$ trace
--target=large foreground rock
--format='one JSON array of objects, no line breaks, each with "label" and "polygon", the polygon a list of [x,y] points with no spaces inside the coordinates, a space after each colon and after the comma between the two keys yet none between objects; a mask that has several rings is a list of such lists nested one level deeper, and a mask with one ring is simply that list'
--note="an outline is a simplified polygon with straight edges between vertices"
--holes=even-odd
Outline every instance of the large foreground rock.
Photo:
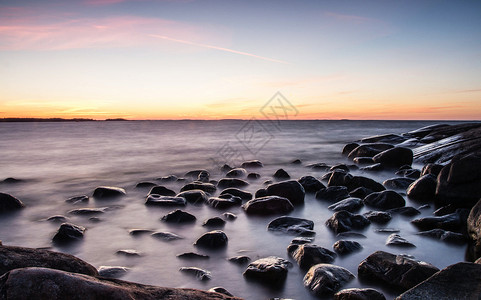
[{"label": "large foreground rock", "polygon": [[341,267],[329,264],[319,264],[311,267],[305,276],[303,280],[304,286],[308,288],[311,292],[317,296],[322,296],[335,293],[344,285],[356,277],[346,269]]},{"label": "large foreground rock", "polygon": [[261,281],[263,283],[270,285],[278,285],[282,283],[285,279],[287,275],[288,269],[291,265],[290,262],[280,257],[270,256],[271,257],[262,258],[257,260],[250,263],[247,268],[243,274],[245,277]]},{"label": "large foreground rock", "polygon": [[17,210],[22,208],[25,206],[20,200],[9,194],[4,193],[0,193],[0,213]]},{"label": "large foreground rock", "polygon": [[41,267],[61,270],[69,272],[79,273],[94,276],[98,275],[96,268],[80,259],[71,255],[47,250],[12,246],[6,246],[0,245],[0,274],[3,274],[13,269],[31,267]]},{"label": "large foreground rock", "polygon": [[117,299],[121,300],[142,299],[150,300],[159,299],[178,299],[182,300],[193,299],[201,300],[214,299],[240,299],[217,293],[210,292],[192,289],[179,289],[158,287],[134,283],[115,279],[99,278],[57,270],[44,268],[25,268],[12,270],[0,277],[0,299],[38,299],[42,300],[59,299],[72,299],[76,300],[93,299]]},{"label": "large foreground rock", "polygon": [[290,180],[272,184],[266,187],[266,195],[271,196],[277,196],[287,198],[293,205],[302,204],[304,203],[305,191],[302,185],[298,181],[294,180]]}]

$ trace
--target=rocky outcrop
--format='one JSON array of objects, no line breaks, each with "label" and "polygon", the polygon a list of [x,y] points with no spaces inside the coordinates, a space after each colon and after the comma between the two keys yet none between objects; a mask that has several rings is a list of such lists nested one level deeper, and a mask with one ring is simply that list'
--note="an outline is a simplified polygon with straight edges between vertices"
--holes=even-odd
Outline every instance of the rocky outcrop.
[{"label": "rocky outcrop", "polygon": [[327,295],[332,294],[336,292],[344,285],[356,277],[346,269],[341,267],[329,264],[319,264],[311,267],[305,276],[303,280],[304,286],[308,288],[314,295],[321,297]]}]

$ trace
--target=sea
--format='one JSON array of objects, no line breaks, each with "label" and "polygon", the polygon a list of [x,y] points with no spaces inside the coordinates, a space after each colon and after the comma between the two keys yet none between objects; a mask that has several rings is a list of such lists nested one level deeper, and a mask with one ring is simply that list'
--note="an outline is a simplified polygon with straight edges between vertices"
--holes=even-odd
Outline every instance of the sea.
[{"label": "sea", "polygon": [[[102,266],[122,266],[130,269],[121,279],[144,284],[170,287],[207,289],[221,285],[235,296],[251,299],[283,298],[288,299],[316,299],[303,285],[304,273],[287,254],[287,247],[295,236],[267,231],[267,224],[278,216],[258,217],[245,215],[241,206],[222,211],[205,205],[188,205],[182,209],[196,215],[197,221],[193,224],[169,225],[159,219],[176,208],[145,206],[145,202],[149,189],[135,188],[138,182],[147,181],[164,185],[178,193],[186,182],[161,183],[156,179],[173,174],[182,179],[187,171],[202,169],[209,170],[212,181],[223,178],[222,165],[239,166],[244,161],[258,159],[264,164],[264,168],[252,170],[262,176],[257,180],[251,180],[245,190],[254,193],[269,180],[276,182],[272,175],[282,167],[294,180],[309,174],[319,179],[327,171],[311,169],[309,165],[319,163],[330,165],[341,163],[352,164],[341,153],[344,145],[365,137],[388,133],[401,134],[424,126],[442,123],[451,124],[456,122],[434,121],[355,121],[349,120],[281,121],[251,120],[202,121],[196,120],[158,121],[29,122],[0,122],[0,180],[10,177],[22,180],[15,184],[0,183],[0,192],[10,193],[25,203],[26,208],[18,212],[0,215],[0,239],[4,245],[44,248],[75,255],[98,268]],[[421,208],[421,215],[414,217],[395,216],[387,225],[372,224],[362,232],[366,238],[354,237],[348,239],[357,241],[364,247],[361,251],[337,257],[333,263],[351,271],[356,277],[342,288],[363,287],[374,287],[390,298],[398,293],[374,284],[362,282],[357,278],[357,268],[360,262],[378,249],[399,255],[403,253],[432,264],[440,269],[465,259],[465,246],[449,244],[417,235],[418,230],[409,222],[414,218],[432,215],[434,207]],[[241,255],[249,256],[252,260],[269,256],[278,256],[294,262],[284,283],[275,287],[244,278],[243,273],[247,266],[231,263],[227,258]],[[307,194],[304,206],[297,208],[289,215],[314,220],[314,243],[328,249],[339,239],[324,224],[333,212],[326,208],[329,204],[315,199],[314,195]],[[213,216],[221,216],[226,211],[236,214],[237,219],[228,221],[222,229],[228,236],[228,246],[220,250],[197,249],[193,244],[201,235],[212,229],[202,226],[203,221]],[[53,245],[52,240],[60,224],[46,220],[54,215],[64,215],[70,222],[87,228],[83,240],[67,245]],[[125,188],[127,195],[116,200],[100,201],[91,198],[88,203],[73,204],[65,201],[73,196],[86,195],[91,196],[97,186],[112,186]],[[385,245],[388,234],[376,232],[380,228],[392,228],[416,246],[412,248],[393,248]],[[182,239],[171,241],[160,240],[149,235],[131,236],[128,231],[135,228],[170,232],[180,235]],[[212,279],[203,281],[178,270],[182,267],[199,267],[212,273]],[[68,211],[85,207],[105,208],[105,212],[92,219],[88,216],[72,215]],[[205,260],[182,260],[176,256],[186,252],[196,252],[210,256]],[[371,174],[353,169],[352,174],[367,176],[380,181],[393,177],[392,173]],[[116,253],[124,248],[139,251],[140,256],[123,256]],[[407,204],[416,207],[422,206],[407,199]],[[302,164],[291,164],[298,158]],[[359,213],[369,210],[364,208]]]}]

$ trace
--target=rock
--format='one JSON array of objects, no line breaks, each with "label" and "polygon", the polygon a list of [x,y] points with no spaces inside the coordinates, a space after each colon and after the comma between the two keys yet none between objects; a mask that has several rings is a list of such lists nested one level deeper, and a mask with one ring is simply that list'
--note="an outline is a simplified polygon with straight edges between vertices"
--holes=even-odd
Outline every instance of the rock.
[{"label": "rock", "polygon": [[357,198],[350,197],[335,203],[329,206],[328,205],[328,209],[335,211],[339,211],[344,210],[348,211],[352,213],[361,209],[364,205],[361,199]]},{"label": "rock", "polygon": [[400,232],[400,229],[394,228],[380,228],[373,230],[378,233],[384,233],[382,234],[386,233],[390,234],[392,233],[396,233]]},{"label": "rock", "polygon": [[234,168],[227,164],[225,164],[219,169],[223,172],[226,173],[233,169],[234,169]]},{"label": "rock", "polygon": [[384,224],[390,221],[392,217],[392,216],[389,212],[379,211],[369,211],[363,214],[369,221],[373,223]]},{"label": "rock", "polygon": [[67,254],[41,249],[37,249],[21,247],[0,245],[0,275],[14,269],[33,267],[41,267],[66,271],[94,276],[98,275],[97,270],[93,266],[82,260],[74,256]]},{"label": "rock", "polygon": [[361,139],[362,144],[363,143],[379,143],[379,142],[392,144],[396,144],[404,142],[408,138],[399,135],[393,134],[384,134],[382,135],[378,135]]},{"label": "rock", "polygon": [[155,179],[165,183],[173,182],[177,181],[182,178],[179,178],[175,175],[169,175],[165,176]]},{"label": "rock", "polygon": [[2,181],[0,183],[9,184],[16,184],[24,182],[24,180],[11,177],[7,177],[9,178],[6,178]]},{"label": "rock", "polygon": [[[230,197],[226,199],[227,198],[212,197],[208,199],[207,204],[212,207],[214,208],[221,209],[227,209],[235,206],[239,206],[243,203],[242,202],[241,198],[234,196],[229,195]],[[222,195],[225,196],[229,194],[227,194]]]},{"label": "rock", "polygon": [[348,289],[345,289],[338,292],[334,295],[334,300],[386,300],[385,296],[383,294],[376,290],[371,288],[352,288]]},{"label": "rock", "polygon": [[400,215],[408,217],[416,216],[422,213],[417,209],[413,207],[409,206],[406,206],[404,207],[394,208],[386,211],[392,215]]},{"label": "rock", "polygon": [[259,189],[258,189],[255,194],[254,197],[257,198],[263,197],[267,196],[267,190],[263,188]]},{"label": "rock", "polygon": [[174,191],[163,186],[155,186],[150,190],[149,195],[150,195],[154,194],[162,196],[172,196],[170,197],[176,196],[176,193]]},{"label": "rock", "polygon": [[235,188],[226,188],[228,189],[224,189],[220,194],[220,195],[229,194],[240,198],[243,200],[251,200],[253,196],[252,193],[242,190]]},{"label": "rock", "polygon": [[417,219],[410,222],[419,229],[424,231],[438,228],[457,232],[461,232],[466,230],[468,216],[469,212],[465,209],[459,209],[454,213],[449,214],[442,216],[430,217],[426,217]]},{"label": "rock", "polygon": [[350,192],[349,195],[350,197],[354,197],[363,199],[364,198],[368,195],[372,193],[373,191],[367,188],[363,187],[359,187]]},{"label": "rock", "polygon": [[364,187],[372,191],[377,192],[383,191],[385,190],[384,186],[380,183],[372,179],[362,176],[353,176],[347,183],[346,185],[348,189],[348,190],[352,191],[360,187]]},{"label": "rock", "polygon": [[79,240],[83,238],[85,230],[86,230],[84,227],[72,224],[73,223],[62,223],[58,230],[54,236],[53,238],[53,242],[58,243],[65,243]]},{"label": "rock", "polygon": [[97,199],[108,199],[115,198],[126,195],[126,193],[124,189],[117,187],[102,186],[96,188],[93,193],[93,197]]},{"label": "rock", "polygon": [[289,255],[298,263],[299,267],[303,269],[307,269],[317,264],[322,263],[332,263],[337,256],[335,253],[325,248],[316,245],[310,244],[301,244],[291,248],[288,248]]},{"label": "rock", "polygon": [[377,251],[369,256],[361,262],[358,268],[358,278],[371,282],[384,285],[400,291],[405,291],[424,281],[438,271],[440,270],[429,263],[418,261],[405,255],[396,255],[381,251]]},{"label": "rock", "polygon": [[219,217],[213,217],[204,221],[203,226],[210,227],[224,227],[226,222],[226,221]]},{"label": "rock", "polygon": [[252,161],[247,161],[243,163],[242,163],[241,167],[244,168],[262,168],[263,166],[263,165],[260,161],[256,160],[250,160]]},{"label": "rock", "polygon": [[288,269],[291,265],[290,262],[282,258],[273,256],[268,257],[259,259],[250,263],[244,272],[243,275],[248,278],[256,280],[264,284],[271,285],[278,285],[284,282],[284,281],[287,276]]},{"label": "rock", "polygon": [[343,240],[339,240],[334,243],[333,248],[335,252],[341,255],[344,255],[361,250],[363,247],[358,242],[354,241]]},{"label": "rock", "polygon": [[283,197],[275,196],[265,196],[267,197],[256,198],[247,202],[242,206],[247,214],[267,215],[276,214],[285,214],[292,211],[294,207],[288,199]]},{"label": "rock", "polygon": [[174,233],[168,232],[155,232],[150,235],[153,237],[166,241],[171,241],[176,240],[183,239],[183,237],[178,235]]},{"label": "rock", "polygon": [[397,190],[401,190],[405,191],[409,186],[409,185],[415,181],[416,180],[404,177],[398,177],[394,178],[388,179],[383,182],[383,185],[388,189]]},{"label": "rock", "polygon": [[481,256],[481,198],[473,207],[470,212],[467,221],[467,232],[469,237],[472,242],[470,249],[473,254],[473,260],[475,260]]},{"label": "rock", "polygon": [[192,179],[196,179],[198,178],[200,174],[207,174],[209,177],[209,172],[207,170],[203,169],[198,169],[200,170],[193,170],[188,172],[184,174],[184,177],[187,177]]},{"label": "rock", "polygon": [[401,176],[402,176],[413,179],[417,179],[420,177],[421,173],[421,171],[417,169],[403,169],[398,171],[394,174]]},{"label": "rock", "polygon": [[423,176],[429,174],[430,174],[436,177],[438,176],[444,166],[439,164],[427,163],[429,164],[424,165],[424,166],[421,171],[421,176]]},{"label": "rock", "polygon": [[215,193],[216,189],[216,186],[210,183],[205,183],[196,181],[188,184],[187,184],[181,188],[180,192],[182,192],[190,190],[201,190],[207,193],[211,194]]},{"label": "rock", "polygon": [[270,231],[279,231],[284,233],[293,234],[302,234],[306,232],[312,232],[314,226],[314,222],[310,220],[292,217],[284,216],[275,219],[269,223],[267,229]]},{"label": "rock", "polygon": [[183,259],[207,259],[211,258],[207,255],[200,254],[192,252],[188,252],[184,253],[177,255],[178,258]]},{"label": "rock", "polygon": [[178,209],[168,213],[168,214],[162,217],[161,220],[170,223],[191,223],[196,221],[196,217],[193,215],[187,212]]},{"label": "rock", "polygon": [[367,172],[379,172],[387,170],[385,169],[387,168],[379,163],[374,163],[374,164],[366,166],[360,168],[360,170]]},{"label": "rock", "polygon": [[385,191],[372,193],[364,198],[363,201],[366,206],[368,206],[379,209],[384,210],[405,206],[405,201],[403,197],[399,194],[394,191],[390,190]]},{"label": "rock", "polygon": [[290,164],[297,165],[303,164],[301,163],[303,162],[299,159],[296,159],[292,161],[291,160]]},{"label": "rock", "polygon": [[243,168],[234,168],[236,169],[231,169],[231,170],[227,172],[226,177],[231,178],[241,178],[246,176],[247,175],[247,171]]},{"label": "rock", "polygon": [[347,186],[349,182],[352,178],[353,176],[345,171],[341,169],[339,169],[331,172],[331,174],[328,180],[328,184],[327,184],[329,187],[334,186]]},{"label": "rock", "polygon": [[306,193],[315,193],[321,189],[326,187],[321,183],[321,182],[314,177],[312,176],[302,176],[298,181],[303,187]]},{"label": "rock", "polygon": [[234,296],[231,293],[224,288],[222,287],[214,287],[207,290],[210,292],[214,292],[226,295],[227,296]]},{"label": "rock", "polygon": [[332,171],[339,170],[343,170],[347,172],[349,172],[350,171],[348,166],[344,164],[337,164],[333,166],[328,170]]},{"label": "rock", "polygon": [[356,148],[360,146],[359,145],[358,143],[350,143],[345,145],[342,151],[342,154],[346,156]]},{"label": "rock", "polygon": [[384,143],[370,143],[368,144],[364,144],[359,146],[354,149],[348,154],[348,158],[352,160],[357,157],[373,157],[379,153],[386,150],[390,149],[394,147],[393,145]]},{"label": "rock", "polygon": [[219,293],[215,293],[193,289],[184,289],[157,287],[153,286],[124,281],[118,279],[98,278],[85,275],[44,268],[24,268],[13,270],[3,275],[0,279],[0,288],[3,292],[0,299],[11,299],[71,299],[75,300],[86,299],[143,299],[147,300],[162,299],[190,299],[194,300],[233,299],[241,299],[224,295]]},{"label": "rock", "polygon": [[399,235],[399,234],[394,233],[390,235],[389,236],[386,241],[386,245],[388,246],[405,247],[412,248],[410,247],[415,247],[415,245],[411,243],[407,240]]},{"label": "rock", "polygon": [[129,229],[129,234],[133,236],[139,236],[149,234],[151,234],[155,231],[148,229],[131,229],[130,231]]},{"label": "rock", "polygon": [[203,170],[198,174],[197,179],[197,181],[204,182],[204,183],[208,183],[209,181],[210,173],[208,171],[204,170]]},{"label": "rock", "polygon": [[298,245],[312,243],[314,240],[314,238],[308,237],[296,237],[291,241],[291,245]]},{"label": "rock", "polygon": [[275,178],[279,180],[286,180],[290,179],[290,175],[283,169],[278,169],[273,176]]},{"label": "rock", "polygon": [[196,246],[208,248],[219,248],[224,247],[226,246],[228,242],[228,238],[226,234],[222,231],[220,230],[214,230],[216,231],[212,231],[205,233],[199,238],[197,240],[194,244]]},{"label": "rock", "polygon": [[450,204],[447,205],[442,207],[441,207],[433,212],[433,215],[437,216],[441,216],[455,212],[457,209],[454,205]]},{"label": "rock", "polygon": [[400,167],[404,165],[411,165],[413,161],[413,152],[411,149],[403,147],[395,147],[384,151],[374,156],[373,159],[374,163],[379,163],[386,167],[392,168],[396,168]]},{"label": "rock", "polygon": [[374,164],[372,157],[355,157],[353,160],[354,163],[361,165],[370,165]]},{"label": "rock", "polygon": [[325,171],[329,169],[330,168],[327,164],[323,163],[313,163],[315,164],[310,164],[305,167],[307,167],[315,171]]},{"label": "rock", "polygon": [[242,265],[249,263],[252,260],[247,256],[234,256],[236,257],[232,257],[228,258],[228,262],[229,260],[230,262]]},{"label": "rock", "polygon": [[323,189],[320,190],[316,193],[315,198],[319,200],[322,200],[327,201],[331,203],[335,203],[340,201],[349,197],[349,195],[347,187],[343,186],[330,186],[330,187]]},{"label": "rock", "polygon": [[0,213],[18,210],[24,208],[25,206],[20,200],[9,194],[4,193],[0,193]]},{"label": "rock", "polygon": [[138,183],[137,183],[135,187],[136,188],[151,188],[156,186],[158,184],[152,183],[154,182],[143,181]]},{"label": "rock", "polygon": [[458,244],[462,244],[466,243],[466,238],[463,234],[444,230],[442,229],[433,229],[431,230],[419,232],[416,234],[429,237],[436,239],[437,239],[450,243]]},{"label": "rock", "polygon": [[267,196],[277,196],[287,198],[293,205],[304,204],[305,191],[301,184],[295,180],[287,180],[289,181],[284,181],[276,183],[271,184],[266,187]]},{"label": "rock", "polygon": [[105,208],[84,208],[76,209],[68,211],[68,214],[85,216],[89,216],[94,215],[103,214],[107,208],[103,207]]},{"label": "rock", "polygon": [[187,190],[180,193],[175,196],[177,197],[181,197],[185,199],[188,202],[192,204],[201,204],[205,202],[207,202],[208,198],[207,194],[204,191],[200,190],[192,189],[194,190]]},{"label": "rock", "polygon": [[337,291],[344,285],[356,277],[346,269],[341,267],[329,264],[319,264],[311,267],[305,276],[303,280],[304,286],[308,288],[312,293],[319,297],[335,293]]},{"label": "rock", "polygon": [[179,271],[194,275],[200,280],[210,280],[212,277],[211,272],[195,267],[183,267],[179,269]]},{"label": "rock", "polygon": [[130,269],[126,267],[118,266],[100,266],[98,270],[99,274],[99,276],[107,278],[119,278],[125,275]]},{"label": "rock", "polygon": [[251,172],[251,174],[250,172],[247,176],[247,179],[252,180],[256,180],[260,178],[261,176],[260,174]]},{"label": "rock", "polygon": [[217,187],[222,188],[233,188],[244,187],[248,185],[249,185],[249,183],[241,179],[235,178],[223,178],[217,183]]},{"label": "rock", "polygon": [[336,237],[339,238],[361,238],[363,239],[368,238],[363,234],[358,232],[348,231],[346,232],[342,232],[337,234]]},{"label": "rock", "polygon": [[121,255],[129,257],[140,257],[142,255],[141,252],[138,251],[134,249],[121,249],[116,252],[117,255]]},{"label": "rock", "polygon": [[66,200],[64,200],[68,203],[76,204],[79,203],[84,203],[89,202],[89,197],[86,195],[82,195],[80,196],[76,196],[69,198]]},{"label": "rock", "polygon": [[231,221],[236,219],[237,217],[238,216],[234,214],[229,212],[226,212],[222,214],[223,216],[226,220],[230,220]]},{"label": "rock", "polygon": [[156,194],[152,194],[148,196],[146,200],[145,205],[166,206],[185,206],[186,204],[186,199],[182,197],[162,196]]},{"label": "rock", "polygon": [[430,299],[479,299],[481,287],[481,265],[464,262],[459,262],[444,269],[438,272],[418,285],[401,294],[396,300]]},{"label": "rock", "polygon": [[54,215],[56,216],[52,216],[48,218],[47,217],[47,221],[58,223],[63,223],[68,222],[68,218],[64,216],[60,215]]},{"label": "rock", "polygon": [[339,233],[353,230],[362,229],[369,225],[370,221],[362,215],[353,214],[347,211],[338,211],[331,216],[326,222],[327,227],[334,231],[336,234]]},{"label": "rock", "polygon": [[437,184],[435,175],[428,174],[421,177],[415,181],[408,187],[407,191],[407,196],[411,199],[418,201],[430,201],[434,199]]}]

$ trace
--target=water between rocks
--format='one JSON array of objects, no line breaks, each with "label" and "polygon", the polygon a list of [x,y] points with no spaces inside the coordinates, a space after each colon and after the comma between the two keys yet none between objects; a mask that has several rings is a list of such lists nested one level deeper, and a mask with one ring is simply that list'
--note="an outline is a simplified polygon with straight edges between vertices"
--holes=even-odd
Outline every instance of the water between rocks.
[{"label": "water between rocks", "polygon": [[[308,174],[320,178],[325,172],[306,168],[307,164],[323,162],[329,164],[348,162],[340,153],[345,143],[369,136],[387,133],[400,133],[441,122],[421,121],[287,121],[275,125],[269,122],[224,120],[220,121],[139,121],[117,122],[19,123],[0,123],[0,179],[11,177],[22,179],[21,184],[0,184],[0,191],[10,193],[23,201],[28,207],[20,212],[0,216],[0,238],[4,244],[38,248],[45,247],[75,255],[95,266],[123,266],[131,269],[122,279],[151,285],[208,289],[215,286],[223,286],[234,295],[248,299],[267,299],[273,297],[300,299],[315,299],[302,285],[303,272],[296,264],[290,268],[284,286],[274,288],[246,280],[242,274],[246,266],[240,266],[226,260],[229,256],[246,255],[253,259],[274,255],[288,259],[286,248],[294,236],[266,231],[267,224],[276,217],[248,217],[239,206],[225,211],[237,214],[237,219],[227,222],[223,229],[229,237],[228,247],[217,251],[197,249],[193,244],[197,238],[209,229],[202,226],[203,221],[225,212],[203,205],[188,205],[183,209],[198,217],[194,224],[170,225],[159,220],[162,216],[175,209],[144,206],[147,189],[136,189],[135,184],[141,181],[151,181],[160,184],[155,178],[172,174],[182,177],[188,170],[205,169],[211,171],[211,179],[221,179],[223,174],[217,168],[225,162],[234,165],[250,159],[260,159],[265,168],[253,170],[263,176],[244,189],[253,193],[281,167],[294,179]],[[364,246],[362,251],[336,258],[334,264],[345,267],[357,276],[357,264],[378,249],[396,254],[407,253],[441,268],[464,260],[465,246],[455,246],[416,235],[417,230],[409,222],[412,218],[396,216],[384,226],[372,224],[362,232],[368,238],[353,238]],[[326,208],[330,204],[316,200],[313,195],[306,195],[305,205],[294,210],[290,215],[315,221],[315,244],[331,249],[337,237],[323,225],[333,212]],[[52,215],[66,215],[72,223],[88,228],[83,241],[67,246],[55,246],[50,242],[59,225],[45,220]],[[88,203],[74,204],[64,202],[70,197],[85,194],[91,196],[94,188],[103,185],[124,187],[128,195],[115,201],[96,201],[91,198]],[[379,227],[397,228],[404,238],[415,244],[415,248],[396,248],[384,246],[388,234],[374,232]],[[172,232],[184,238],[166,242],[148,235],[132,236],[128,231],[135,228]],[[85,207],[108,207],[94,222],[89,216],[69,215],[67,211]],[[178,270],[182,267],[199,267],[212,272],[212,280],[202,281]],[[209,255],[207,260],[180,260],[176,255],[191,251]],[[120,249],[135,249],[141,256],[128,256],[115,254]],[[394,176],[386,173],[364,175],[381,181]],[[178,192],[184,183],[169,183],[164,185]],[[354,279],[346,287],[371,286]],[[422,209],[422,216],[432,215],[433,208]],[[375,287],[389,298],[397,294]],[[303,160],[301,165],[289,164],[295,159]],[[421,206],[408,201],[407,205]]]}]

